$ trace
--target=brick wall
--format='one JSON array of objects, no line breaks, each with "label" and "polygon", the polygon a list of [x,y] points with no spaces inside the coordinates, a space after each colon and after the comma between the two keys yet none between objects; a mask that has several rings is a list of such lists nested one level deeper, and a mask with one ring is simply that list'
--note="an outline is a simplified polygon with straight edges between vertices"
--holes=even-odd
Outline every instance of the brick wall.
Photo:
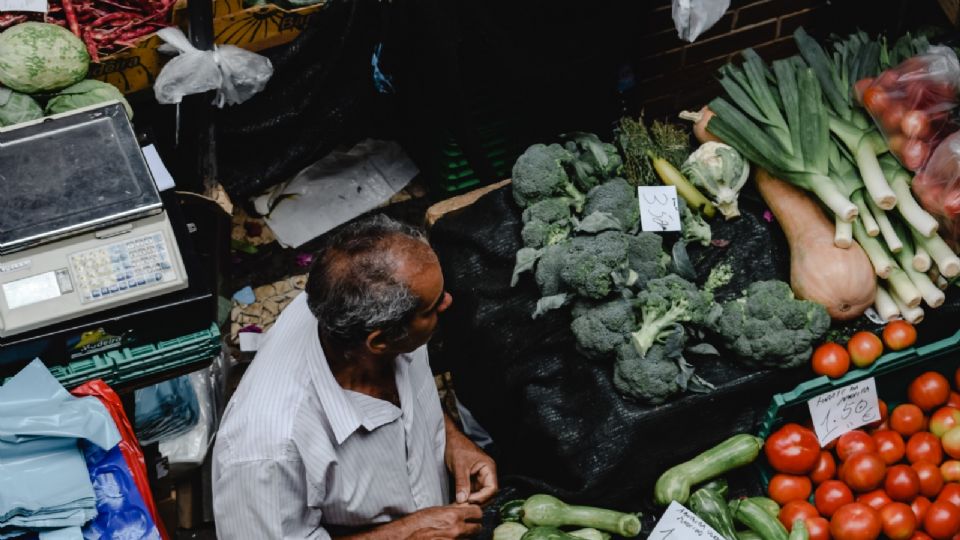
[{"label": "brick wall", "polygon": [[741,49],[752,47],[767,61],[792,55],[797,52],[791,35],[800,25],[817,38],[825,38],[832,33],[845,34],[859,28],[872,33],[882,31],[897,35],[908,29],[929,25],[949,25],[936,0],[732,0],[730,8],[717,24],[691,44],[678,39],[671,16],[671,2],[667,0],[647,0],[649,10],[638,25],[631,49],[631,61],[636,86],[628,92],[627,102],[632,112],[645,111],[648,118],[672,116],[681,109],[697,109],[719,93],[719,87],[715,81],[716,68],[739,57]]}]

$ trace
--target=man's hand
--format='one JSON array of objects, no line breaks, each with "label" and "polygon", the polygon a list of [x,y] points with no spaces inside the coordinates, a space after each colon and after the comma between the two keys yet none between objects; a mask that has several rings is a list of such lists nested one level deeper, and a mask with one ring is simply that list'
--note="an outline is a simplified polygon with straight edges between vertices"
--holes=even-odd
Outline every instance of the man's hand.
[{"label": "man's hand", "polygon": [[445,459],[447,467],[454,477],[456,503],[465,503],[482,504],[488,501],[496,492],[498,488],[496,469],[494,461],[463,434],[453,423],[450,418],[445,416],[446,428],[446,440]]},{"label": "man's hand", "polygon": [[412,534],[406,537],[407,540],[452,540],[472,536],[480,532],[481,528],[480,521],[482,514],[480,507],[472,504],[456,504],[447,506],[428,508],[411,514],[407,519],[414,521],[416,528]]}]

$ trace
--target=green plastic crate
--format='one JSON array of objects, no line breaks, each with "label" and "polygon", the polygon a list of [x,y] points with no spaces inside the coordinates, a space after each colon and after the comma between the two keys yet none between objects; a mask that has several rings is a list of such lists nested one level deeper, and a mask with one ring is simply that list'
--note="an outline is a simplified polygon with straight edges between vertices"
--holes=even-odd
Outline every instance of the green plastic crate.
[{"label": "green plastic crate", "polygon": [[220,331],[216,324],[211,324],[209,329],[152,344],[124,348],[96,355],[61,366],[54,366],[49,368],[52,374],[66,387],[74,387],[94,378],[100,378],[111,385],[123,385],[159,373],[197,362],[214,356],[220,351]]},{"label": "green plastic crate", "polygon": [[[801,383],[791,391],[775,395],[763,419],[758,435],[764,439],[782,424],[788,422],[803,423],[809,419],[808,400],[827,392],[871,377],[875,378],[878,396],[887,403],[890,410],[897,404],[905,402],[908,383],[922,373],[929,371],[939,371],[952,382],[956,371],[960,364],[960,330],[952,336],[923,346],[885,354],[868,368],[850,370],[844,377],[833,379],[823,376]],[[762,458],[758,463],[764,487],[774,473]]]}]

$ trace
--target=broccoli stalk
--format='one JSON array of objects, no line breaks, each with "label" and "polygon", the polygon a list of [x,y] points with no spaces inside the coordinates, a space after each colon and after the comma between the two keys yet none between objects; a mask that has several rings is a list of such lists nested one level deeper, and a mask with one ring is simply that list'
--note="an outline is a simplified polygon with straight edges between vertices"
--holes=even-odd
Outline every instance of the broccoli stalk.
[{"label": "broccoli stalk", "polygon": [[637,296],[642,322],[640,328],[630,335],[631,342],[639,354],[644,357],[653,345],[659,341],[676,325],[683,322],[701,324],[708,316],[714,304],[712,293],[700,290],[693,284],[674,274],[648,281],[646,289]]}]

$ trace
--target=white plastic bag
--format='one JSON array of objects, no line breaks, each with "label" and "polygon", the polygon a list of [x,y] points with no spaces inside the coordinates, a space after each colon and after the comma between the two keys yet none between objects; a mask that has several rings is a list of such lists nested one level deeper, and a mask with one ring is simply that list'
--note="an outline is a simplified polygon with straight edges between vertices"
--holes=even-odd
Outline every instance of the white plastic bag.
[{"label": "white plastic bag", "polygon": [[672,7],[672,15],[679,37],[685,41],[692,42],[700,35],[714,25],[723,15],[729,7],[731,0],[673,0]]},{"label": "white plastic bag", "polygon": [[159,48],[163,52],[179,54],[164,66],[153,85],[157,102],[164,104],[179,104],[184,96],[216,90],[217,94],[214,103],[221,108],[226,104],[241,104],[263,89],[273,74],[273,67],[269,59],[261,55],[230,45],[215,46],[212,51],[203,51],[195,48],[181,30],[175,27],[167,27],[157,33],[166,43]]}]

